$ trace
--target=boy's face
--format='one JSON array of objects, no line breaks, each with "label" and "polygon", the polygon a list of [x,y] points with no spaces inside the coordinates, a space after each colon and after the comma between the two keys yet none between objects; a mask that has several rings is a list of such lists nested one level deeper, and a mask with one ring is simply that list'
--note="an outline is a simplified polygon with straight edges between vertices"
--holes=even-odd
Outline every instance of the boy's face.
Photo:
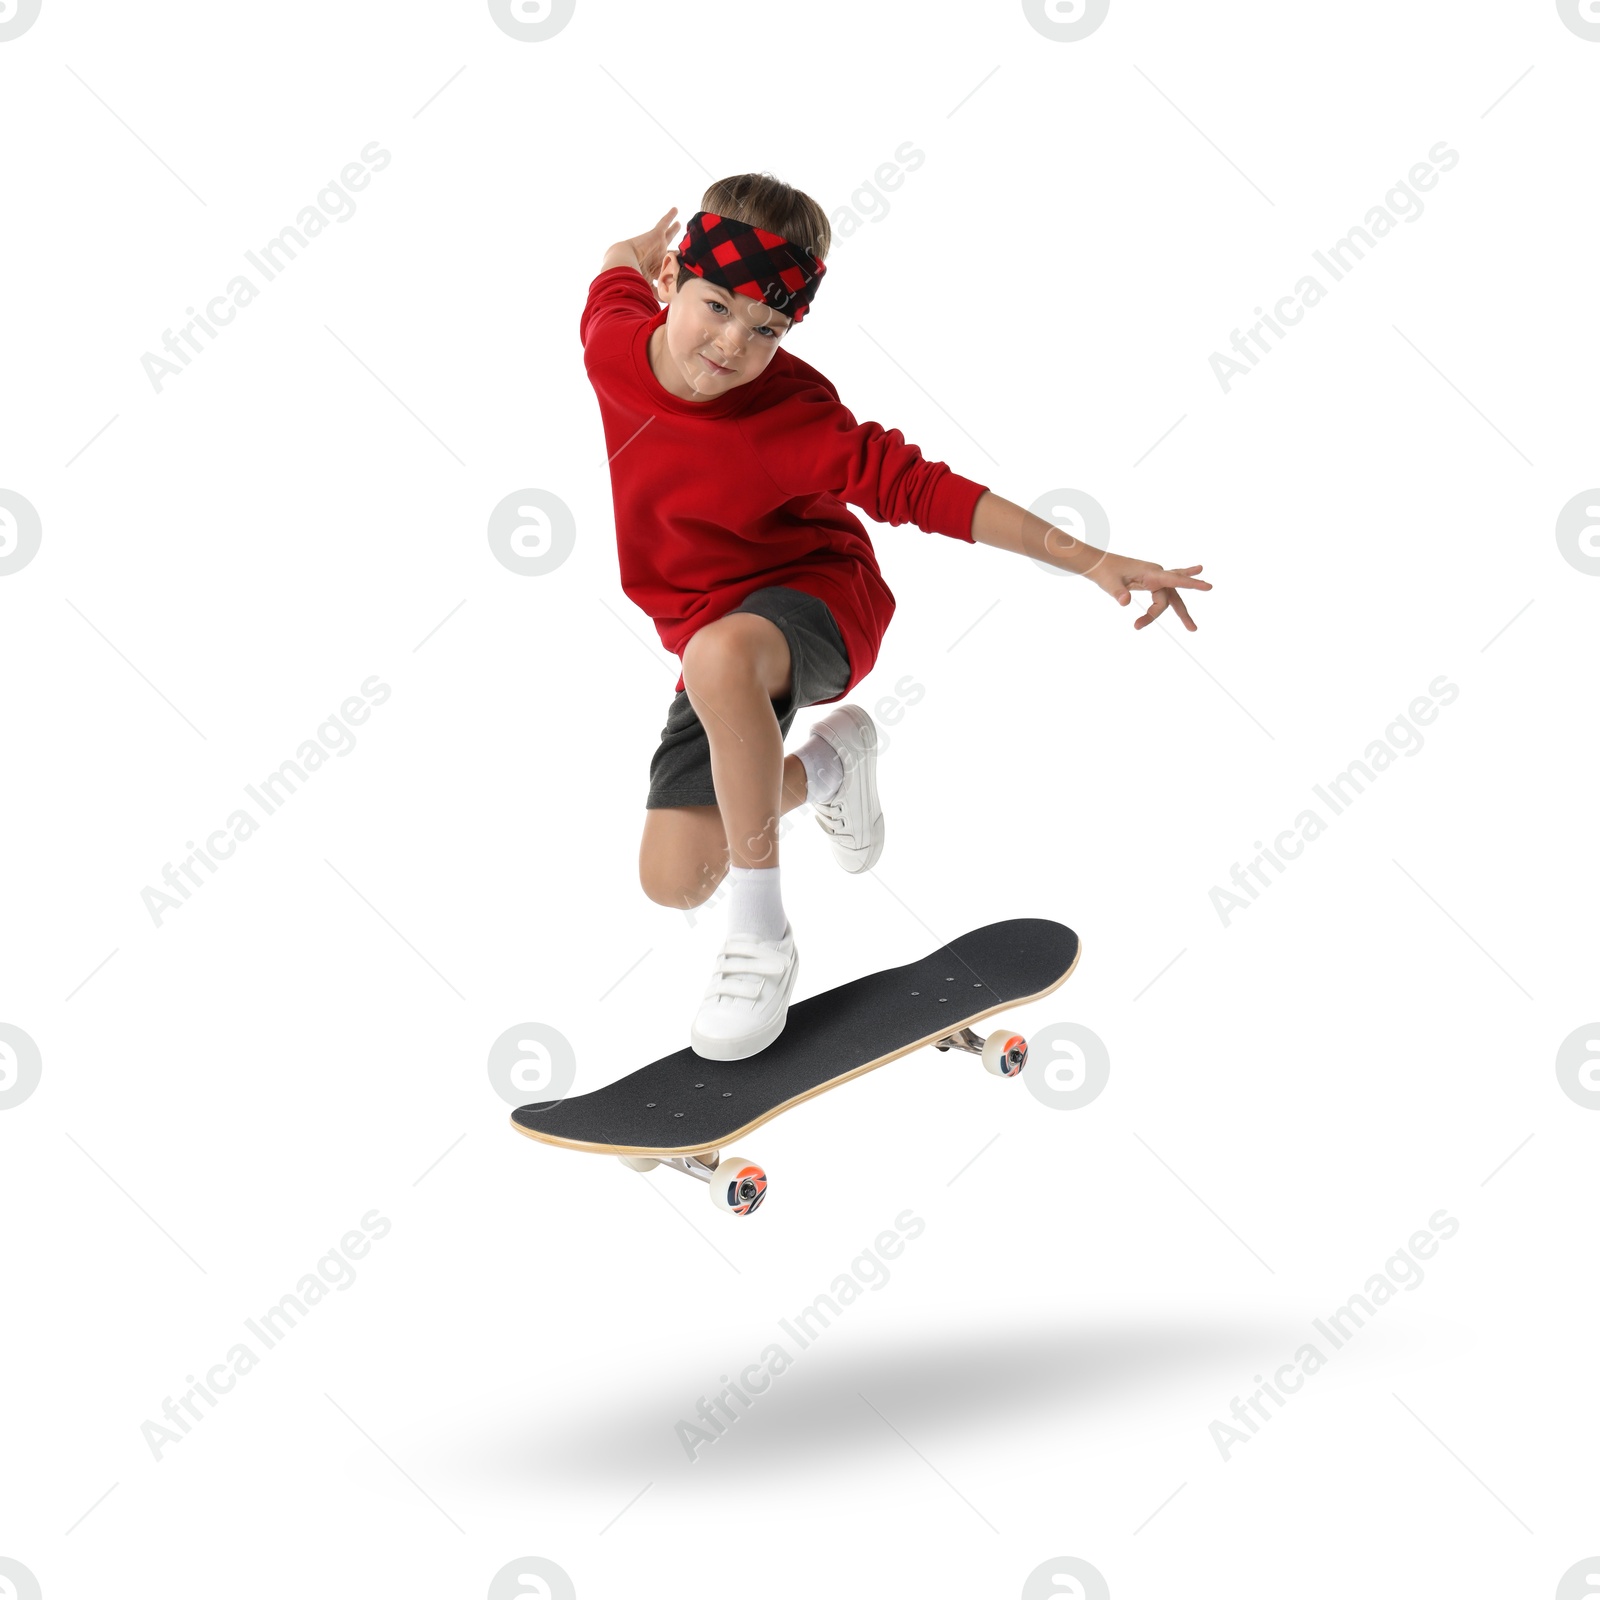
[{"label": "boy's face", "polygon": [[659,279],[668,304],[668,317],[652,338],[650,354],[654,375],[670,393],[689,400],[712,400],[761,375],[791,324],[791,318],[757,300],[681,270],[675,251],[666,256]]}]

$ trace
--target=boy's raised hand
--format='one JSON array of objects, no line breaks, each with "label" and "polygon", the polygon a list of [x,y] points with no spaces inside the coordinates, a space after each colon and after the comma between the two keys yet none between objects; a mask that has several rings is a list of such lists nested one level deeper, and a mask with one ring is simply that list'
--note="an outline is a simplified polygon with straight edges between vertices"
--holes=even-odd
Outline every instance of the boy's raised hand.
[{"label": "boy's raised hand", "polygon": [[1151,608],[1134,622],[1135,630],[1142,629],[1157,618],[1169,605],[1173,607],[1189,631],[1198,631],[1177,589],[1184,587],[1210,591],[1212,584],[1194,576],[1202,570],[1201,564],[1183,568],[1164,569],[1158,563],[1107,553],[1087,575],[1120,604],[1126,606],[1131,602],[1131,590],[1150,592],[1154,598]]},{"label": "boy's raised hand", "polygon": [[658,220],[652,229],[626,242],[633,250],[642,274],[654,286],[661,272],[666,252],[674,246],[673,235],[676,231],[673,224],[678,208],[674,206]]}]

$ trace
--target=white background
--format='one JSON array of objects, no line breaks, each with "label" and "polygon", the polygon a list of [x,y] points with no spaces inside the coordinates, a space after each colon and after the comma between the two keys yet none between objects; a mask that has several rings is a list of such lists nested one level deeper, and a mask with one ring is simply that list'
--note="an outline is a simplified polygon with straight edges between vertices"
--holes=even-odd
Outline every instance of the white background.
[{"label": "white background", "polygon": [[[1561,1041],[1595,1022],[1594,577],[1561,555],[1557,514],[1596,481],[1593,177],[1599,52],[1553,4],[1128,4],[1080,43],[1048,40],[1016,4],[737,9],[589,2],[550,40],[518,43],[479,5],[45,5],[36,24],[0,48],[4,326],[0,484],[39,512],[39,553],[0,582],[5,837],[0,1020],[38,1045],[40,1085],[0,1119],[0,1553],[64,1596],[471,1595],[522,1556],[559,1563],[579,1596],[1014,1594],[1053,1557],[1093,1563],[1113,1595],[1551,1594],[1595,1536],[1594,1163],[1600,1117],[1557,1083]],[[917,683],[879,766],[888,846],[872,874],[845,876],[803,812],[781,858],[806,996],[1010,915],[1055,917],[1084,939],[1073,979],[1000,1023],[1088,1027],[1110,1051],[1105,1092],[1073,1111],[930,1050],[794,1111],[742,1143],[773,1180],[753,1219],[715,1216],[699,1184],[520,1139],[485,1067],[496,1037],[534,1022],[571,1041],[584,1090],[681,1046],[725,927],[718,904],[692,919],[647,901],[636,878],[647,771],[678,668],[618,587],[604,444],[576,324],[605,247],[745,170],[768,170],[814,195],[836,221],[827,284],[790,348],[833,378],[846,404],[1021,505],[1070,487],[1106,508],[1113,550],[1205,570],[1194,635],[1004,552],[869,524],[899,608],[859,704]],[[910,1208],[925,1230],[721,1439],[687,1460],[673,1429]],[[157,394],[140,361],[375,140],[393,156],[356,202]],[[140,896],[376,674],[393,692],[330,762],[158,928]],[[140,1431],[374,1209],[392,1224],[357,1269],[158,1461]],[[1226,395],[1207,362],[1446,140],[1459,164]],[[1229,1461],[1208,1431],[1443,1208],[1460,1229]],[[1443,675],[1460,693],[1399,759],[1227,927],[1209,897]],[[489,511],[522,488],[559,496],[577,523],[574,553],[545,577],[515,576],[489,548]],[[908,140],[926,159],[876,182]]]}]

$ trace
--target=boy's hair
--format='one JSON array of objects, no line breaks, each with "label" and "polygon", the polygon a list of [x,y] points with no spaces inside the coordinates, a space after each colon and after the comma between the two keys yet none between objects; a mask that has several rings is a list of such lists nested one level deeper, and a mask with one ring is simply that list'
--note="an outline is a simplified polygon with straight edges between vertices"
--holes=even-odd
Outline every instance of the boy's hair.
[{"label": "boy's hair", "polygon": [[[699,209],[774,233],[808,251],[824,263],[831,247],[831,228],[825,211],[813,198],[767,173],[747,173],[716,180],[706,189]],[[679,293],[685,282],[698,276],[680,268],[676,282]]]}]

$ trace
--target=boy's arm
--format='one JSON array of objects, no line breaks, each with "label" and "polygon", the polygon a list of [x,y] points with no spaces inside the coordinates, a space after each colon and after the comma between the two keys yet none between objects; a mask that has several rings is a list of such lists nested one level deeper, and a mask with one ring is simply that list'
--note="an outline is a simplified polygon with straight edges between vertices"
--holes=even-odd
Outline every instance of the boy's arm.
[{"label": "boy's arm", "polygon": [[1086,576],[1108,553],[1076,539],[1050,522],[997,495],[991,490],[980,497],[975,506],[972,527],[973,541],[1027,556],[1068,571]]},{"label": "boy's arm", "polygon": [[1189,631],[1198,631],[1177,591],[1181,587],[1209,590],[1213,585],[1194,576],[1202,569],[1200,565],[1168,570],[1153,562],[1122,556],[1090,545],[987,489],[975,505],[971,532],[973,541],[1027,556],[1057,568],[1088,577],[1122,605],[1130,604],[1132,589],[1150,592],[1154,601],[1149,611],[1135,621],[1135,630],[1146,626],[1171,604]]},{"label": "boy's arm", "polygon": [[624,242],[612,245],[605,254],[600,272],[619,266],[628,266],[638,269],[638,263],[636,255],[631,244]]}]

